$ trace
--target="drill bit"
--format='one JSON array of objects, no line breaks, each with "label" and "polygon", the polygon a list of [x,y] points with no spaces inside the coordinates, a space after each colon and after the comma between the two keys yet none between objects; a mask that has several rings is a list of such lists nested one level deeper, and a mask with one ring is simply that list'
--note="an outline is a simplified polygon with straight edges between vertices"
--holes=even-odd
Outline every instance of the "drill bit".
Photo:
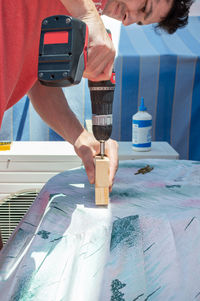
[{"label": "drill bit", "polygon": [[100,153],[101,159],[103,159],[105,154],[105,142],[106,141],[102,140],[100,142]]}]

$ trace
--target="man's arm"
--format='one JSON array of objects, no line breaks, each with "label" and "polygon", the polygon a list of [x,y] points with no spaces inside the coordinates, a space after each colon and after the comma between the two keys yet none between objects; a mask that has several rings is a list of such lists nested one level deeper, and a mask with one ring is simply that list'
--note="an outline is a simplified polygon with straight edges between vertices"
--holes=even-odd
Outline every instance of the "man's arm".
[{"label": "man's arm", "polygon": [[[87,132],[82,126],[78,120],[75,115],[71,110],[68,104],[64,94],[61,88],[58,88],[42,86],[39,82],[37,82],[31,89],[28,94],[35,109],[44,121],[54,130],[67,141],[73,145],[75,150],[77,154],[82,160],[85,167],[88,178],[90,183],[93,184],[94,182],[95,175],[94,156],[100,152],[100,148],[99,144],[96,140],[93,135]],[[109,157],[110,161],[110,189],[111,189],[117,168],[118,162],[118,146],[116,141],[109,139],[106,145],[105,154]]]},{"label": "man's arm", "polygon": [[84,77],[97,81],[106,80],[110,79],[112,73],[112,69],[115,55],[115,51],[114,46],[111,40],[108,35],[101,19],[92,0],[60,0],[73,17],[75,17],[83,21],[87,24],[89,31],[89,39],[88,60],[87,67],[84,73]]}]

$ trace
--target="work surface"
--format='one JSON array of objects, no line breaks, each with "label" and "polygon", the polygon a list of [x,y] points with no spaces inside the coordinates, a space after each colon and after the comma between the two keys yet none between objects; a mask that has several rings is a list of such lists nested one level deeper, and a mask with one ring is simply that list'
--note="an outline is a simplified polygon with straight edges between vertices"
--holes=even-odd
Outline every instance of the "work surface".
[{"label": "work surface", "polygon": [[[27,214],[0,254],[0,292],[1,300],[6,301],[18,300],[22,301],[59,301],[63,300],[72,301],[123,301],[144,300],[165,301],[171,300],[180,301],[200,300],[200,220],[200,162],[175,160],[150,160],[121,161],[108,208],[96,207],[94,203],[94,187],[88,183],[84,168],[80,168],[62,173],[54,177],[45,185]],[[154,169],[150,172],[145,174],[136,174],[138,170],[148,164]]]}]

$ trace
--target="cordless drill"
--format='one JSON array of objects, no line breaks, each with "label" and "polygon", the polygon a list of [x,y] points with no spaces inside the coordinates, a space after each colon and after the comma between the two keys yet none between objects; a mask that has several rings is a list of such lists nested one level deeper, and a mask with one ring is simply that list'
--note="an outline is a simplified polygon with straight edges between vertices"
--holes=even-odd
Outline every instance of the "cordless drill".
[{"label": "cordless drill", "polygon": [[[70,16],[56,15],[47,18],[43,20],[42,24],[39,50],[38,79],[43,85],[55,87],[65,87],[75,85],[81,81],[87,62],[88,30],[87,25],[83,22]],[[90,92],[92,108],[92,127],[94,136],[100,143],[100,153],[102,159],[104,157],[105,149],[105,141],[110,138],[112,130],[112,107],[114,95],[115,81],[115,73],[113,72],[110,80],[97,82],[88,81]]]}]

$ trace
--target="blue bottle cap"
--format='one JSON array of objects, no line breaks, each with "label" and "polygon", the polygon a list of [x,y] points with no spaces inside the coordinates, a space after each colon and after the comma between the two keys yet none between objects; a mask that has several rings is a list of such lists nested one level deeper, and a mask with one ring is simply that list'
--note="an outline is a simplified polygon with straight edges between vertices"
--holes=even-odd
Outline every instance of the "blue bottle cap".
[{"label": "blue bottle cap", "polygon": [[147,109],[144,105],[144,99],[145,98],[141,97],[141,103],[139,107],[139,111],[146,111]]}]

